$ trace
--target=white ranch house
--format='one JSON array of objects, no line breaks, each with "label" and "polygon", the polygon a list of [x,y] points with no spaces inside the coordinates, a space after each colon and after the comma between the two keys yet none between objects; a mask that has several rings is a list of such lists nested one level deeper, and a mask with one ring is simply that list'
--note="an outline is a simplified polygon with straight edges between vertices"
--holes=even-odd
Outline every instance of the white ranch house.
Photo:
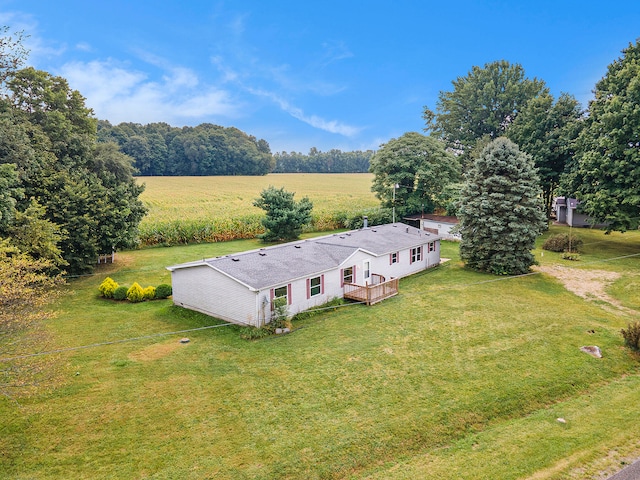
[{"label": "white ranch house", "polygon": [[201,260],[167,267],[171,272],[174,304],[234,323],[259,327],[270,321],[274,299],[285,298],[290,316],[336,298],[350,298],[370,304],[396,294],[399,278],[436,266],[440,263],[440,236],[400,223],[394,223],[293,242],[225,256]]}]

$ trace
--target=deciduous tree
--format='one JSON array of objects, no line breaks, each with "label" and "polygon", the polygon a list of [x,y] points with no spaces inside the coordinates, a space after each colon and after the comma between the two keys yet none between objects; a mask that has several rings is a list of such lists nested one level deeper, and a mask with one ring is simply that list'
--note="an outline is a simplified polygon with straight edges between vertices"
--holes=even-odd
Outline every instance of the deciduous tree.
[{"label": "deciduous tree", "polygon": [[623,55],[609,66],[606,75],[595,85],[595,99],[589,103],[589,115],[586,121],[586,126],[579,138],[576,160],[571,172],[565,177],[566,192],[580,200],[583,211],[598,221],[608,222],[608,229],[620,231],[637,228],[640,222],[640,44],[638,40],[623,51]]},{"label": "deciduous tree", "polygon": [[267,231],[259,237],[265,241],[291,240],[299,237],[302,232],[303,226],[311,221],[311,211],[314,205],[306,196],[299,201],[294,201],[294,193],[285,191],[283,187],[279,189],[271,186],[261,192],[260,198],[256,199],[253,205],[266,211],[266,217],[261,221]]},{"label": "deciduous tree", "polygon": [[484,67],[474,66],[468,74],[453,81],[453,90],[439,93],[435,112],[425,107],[423,116],[426,121],[427,127],[435,135],[443,139],[448,147],[462,155],[464,166],[470,163],[470,153],[478,140],[486,136],[491,140],[503,135],[529,100],[547,91],[546,83],[535,78],[531,79],[527,78],[521,65],[503,60],[485,64]]},{"label": "deciduous tree", "polygon": [[532,251],[536,238],[545,227],[546,223],[539,194],[540,190],[538,179],[531,157],[520,151],[514,143],[504,137],[493,140],[476,160],[466,176],[466,181],[461,193],[460,205],[458,216],[461,222],[462,239],[460,249],[462,260],[471,268],[496,274],[519,274],[526,273],[534,262]]},{"label": "deciduous tree", "polygon": [[575,153],[576,147],[576,140],[583,125],[582,109],[576,99],[572,95],[562,94],[555,103],[553,96],[548,93],[544,93],[529,101],[506,132],[506,136],[516,143],[522,151],[532,156],[536,168],[538,172],[547,218],[551,215],[552,205],[561,177]]},{"label": "deciduous tree", "polygon": [[432,137],[413,132],[409,132],[384,144],[371,160],[370,172],[374,174],[372,189],[385,207],[393,207],[395,194],[395,206],[400,215],[416,213],[423,210],[430,212],[438,205],[438,201],[447,185],[458,180],[460,173],[459,163],[456,157],[446,151],[442,142]]}]

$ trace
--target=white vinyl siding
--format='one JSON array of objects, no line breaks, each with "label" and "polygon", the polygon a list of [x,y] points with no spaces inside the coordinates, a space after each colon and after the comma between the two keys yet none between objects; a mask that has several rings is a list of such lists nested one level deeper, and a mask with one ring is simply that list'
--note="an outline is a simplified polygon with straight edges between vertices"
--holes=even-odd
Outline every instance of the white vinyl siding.
[{"label": "white vinyl siding", "polygon": [[186,269],[179,269],[172,272],[173,300],[175,304],[210,315],[223,320],[242,324],[257,325],[259,321],[256,303],[256,293],[247,289],[246,287],[205,265]]}]

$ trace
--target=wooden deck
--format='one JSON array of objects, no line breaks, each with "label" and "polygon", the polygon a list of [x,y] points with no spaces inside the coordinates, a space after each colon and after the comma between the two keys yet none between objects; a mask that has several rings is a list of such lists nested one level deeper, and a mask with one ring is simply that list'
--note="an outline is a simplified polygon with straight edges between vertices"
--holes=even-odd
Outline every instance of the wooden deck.
[{"label": "wooden deck", "polygon": [[375,283],[365,285],[365,286],[349,283],[344,284],[344,298],[353,300],[371,305],[396,295],[398,294],[399,279],[395,278],[385,281],[384,277],[375,274],[371,276]]}]

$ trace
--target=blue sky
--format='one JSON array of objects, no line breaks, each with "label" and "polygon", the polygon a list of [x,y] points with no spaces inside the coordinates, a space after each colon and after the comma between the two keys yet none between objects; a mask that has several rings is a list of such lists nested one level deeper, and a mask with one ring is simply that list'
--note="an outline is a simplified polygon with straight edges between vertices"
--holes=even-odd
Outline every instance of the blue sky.
[{"label": "blue sky", "polygon": [[269,143],[273,152],[340,149],[345,151],[372,149],[408,131],[423,131],[422,106],[435,107],[439,91],[451,89],[451,82],[475,66],[502,59],[521,64],[529,77],[544,79],[554,95],[570,92],[586,107],[595,83],[605,74],[607,65],[620,56],[621,50],[640,37],[640,4],[637,0],[585,1],[542,0],[480,1],[353,1],[313,0],[161,1],[141,0],[92,2],[72,0],[0,0],[0,23],[30,35],[26,46],[32,51],[28,64],[68,79],[71,87],[80,91],[97,117],[116,124],[125,121],[144,123],[163,121],[175,126],[194,125],[205,122],[236,127]]}]

